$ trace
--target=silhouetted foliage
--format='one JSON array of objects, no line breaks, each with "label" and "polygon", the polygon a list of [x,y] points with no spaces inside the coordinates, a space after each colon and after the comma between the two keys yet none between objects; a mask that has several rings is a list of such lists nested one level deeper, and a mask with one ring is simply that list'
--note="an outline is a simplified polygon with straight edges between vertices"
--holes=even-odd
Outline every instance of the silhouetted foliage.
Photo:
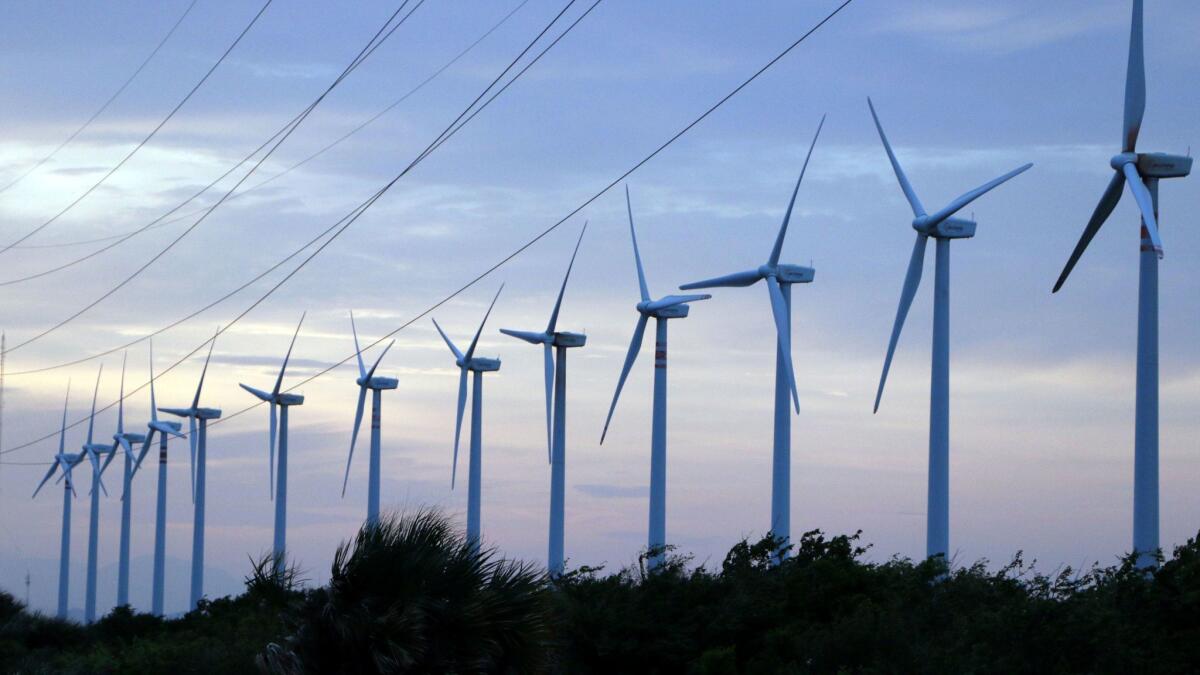
[{"label": "silhouetted foliage", "polygon": [[[39,673],[595,673],[702,675],[844,673],[1196,673],[1200,662],[1200,543],[1194,538],[1173,551],[1154,572],[1138,569],[1130,557],[1113,566],[1041,573],[1019,554],[999,569],[985,562],[953,567],[941,559],[868,561],[859,534],[828,537],[814,530],[787,546],[772,538],[735,544],[718,568],[710,569],[667,547],[662,564],[649,570],[650,550],[629,567],[607,574],[602,567],[579,567],[549,581],[531,566],[501,560],[493,550],[476,551],[439,513],[423,511],[366,528],[337,551],[328,586],[303,590],[295,566],[277,567],[269,556],[252,562],[243,596],[202,602],[197,610],[177,619],[161,620],[120,607],[89,628],[28,612],[12,596],[0,592],[0,672]],[[775,557],[782,548],[790,554],[780,564]]]}]

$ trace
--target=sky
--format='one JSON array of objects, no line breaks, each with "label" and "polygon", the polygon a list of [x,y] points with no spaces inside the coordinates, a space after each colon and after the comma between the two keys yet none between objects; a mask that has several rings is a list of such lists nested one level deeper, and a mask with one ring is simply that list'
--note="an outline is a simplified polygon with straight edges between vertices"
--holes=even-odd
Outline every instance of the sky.
[{"label": "sky", "polygon": [[[651,293],[765,262],[818,120],[829,115],[796,204],[783,261],[816,267],[815,283],[794,288],[793,352],[802,411],[793,419],[792,532],[861,533],[873,561],[924,554],[932,260],[904,330],[879,414],[870,410],[913,237],[909,213],[869,117],[870,95],[917,192],[930,208],[1028,161],[1034,168],[971,205],[979,233],[951,247],[951,546],[956,563],[1005,562],[1019,550],[1044,570],[1114,561],[1130,547],[1138,225],[1135,205],[1126,197],[1058,295],[1049,291],[1111,174],[1108,161],[1119,149],[1129,14],[1128,0],[859,0],[627,180]],[[269,388],[300,314],[307,311],[285,387],[353,356],[348,311],[370,342],[406,323],[567,215],[715,103],[835,7],[833,1],[739,3],[605,1],[491,106],[395,186],[320,255],[217,341],[202,400],[226,413],[209,434],[206,593],[237,593],[253,559],[271,548],[273,507],[268,494],[267,415],[238,384]],[[222,206],[131,283],[54,333],[12,349],[89,304],[176,238],[195,218],[156,227],[65,271],[0,287],[0,324],[8,337],[0,482],[0,587],[23,597],[28,572],[32,606],[51,611],[55,601],[61,501],[54,489],[29,498],[53,453],[68,380],[71,422],[84,418],[100,363],[100,406],[117,400],[122,353],[24,375],[115,348],[186,316],[257,276],[358,205],[409,163],[562,6],[553,0],[530,0],[475,49],[370,126],[303,167]],[[504,363],[485,378],[483,539],[508,557],[544,562],[549,492],[540,350],[497,331],[544,327],[582,222],[589,221],[558,326],[588,334],[587,347],[571,352],[568,381],[567,550],[570,565],[631,565],[646,542],[652,356],[644,346],[602,447],[599,436],[635,321],[638,289],[620,185],[432,314],[460,345],[468,342],[497,287],[506,285],[477,350]],[[222,174],[318,96],[395,8],[394,2],[327,3],[275,0],[226,61],[140,152],[82,203],[0,259],[0,283],[38,273],[103,247],[87,241],[140,228]],[[768,526],[775,334],[764,290],[723,288],[670,326],[667,539],[710,566],[741,538],[761,536]],[[187,1],[80,4],[63,0],[2,6],[0,186],[19,175],[76,129],[124,81],[184,11]],[[120,159],[183,97],[257,10],[257,3],[199,0],[176,33],[115,103],[55,158],[0,196],[0,225],[6,244],[55,215]],[[1177,224],[1200,207],[1195,179],[1164,182],[1161,191],[1161,491],[1163,547],[1182,543],[1200,528],[1200,275],[1200,232]],[[401,380],[383,399],[383,505],[390,510],[433,505],[462,521],[466,488],[449,489],[458,372],[427,316],[400,331],[379,372]],[[365,429],[344,499],[340,494],[357,392],[350,362],[298,389],[307,399],[291,416],[288,548],[311,584],[327,581],[334,549],[360,525],[366,502]],[[245,185],[271,177],[341,136],[417,86],[511,11],[520,0],[428,1],[321,105]],[[1139,150],[1185,153],[1197,134],[1199,6],[1185,0],[1147,2],[1148,107]],[[185,609],[191,532],[186,443],[172,443],[168,492],[168,612]],[[185,356],[286,275],[286,266],[154,340],[156,373]],[[148,609],[155,481],[148,471],[133,482],[133,605]],[[114,604],[121,488],[112,471],[100,519],[100,608]],[[88,471],[79,471],[74,513],[71,607],[83,606]],[[193,397],[203,350],[157,380],[158,405],[184,405]],[[150,356],[145,341],[128,349],[128,389],[147,382]],[[140,429],[149,415],[148,389],[126,399],[127,425]],[[96,416],[97,437],[107,440],[115,429],[115,407]],[[68,448],[83,444],[86,424],[67,430]]]}]

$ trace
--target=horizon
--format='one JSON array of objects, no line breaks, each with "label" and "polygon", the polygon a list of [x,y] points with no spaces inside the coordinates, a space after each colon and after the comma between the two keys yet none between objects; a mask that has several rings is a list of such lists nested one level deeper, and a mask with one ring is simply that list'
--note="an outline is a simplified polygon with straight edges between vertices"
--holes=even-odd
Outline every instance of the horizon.
[{"label": "horizon", "polygon": [[[1102,191],[1119,145],[1129,17],[1127,1],[892,2],[887,9],[859,0],[627,181],[650,295],[674,293],[679,284],[763,264],[819,120],[829,114],[797,200],[782,260],[816,267],[815,282],[793,289],[792,341],[801,413],[792,416],[792,532],[862,533],[872,559],[924,556],[933,256],[900,340],[879,414],[870,412],[912,240],[911,216],[871,121],[868,94],[916,191],[931,208],[1026,161],[1035,167],[969,206],[980,226],[975,241],[956,244],[951,269],[951,551],[956,562],[1007,561],[1020,550],[1044,570],[1110,563],[1131,549],[1137,254],[1137,206],[1126,196],[1059,294],[1049,292]],[[274,378],[300,313],[308,313],[289,366],[286,388],[348,357],[352,360],[302,387],[306,404],[292,413],[289,549],[313,585],[325,582],[335,546],[355,533],[366,507],[366,430],[360,435],[345,500],[339,496],[357,394],[349,309],[365,346],[427,308],[558,220],[705,110],[839,4],[827,1],[734,7],[604,2],[511,89],[415,170],[280,291],[217,340],[202,402],[232,415],[255,402],[237,383],[263,386]],[[531,0],[475,49],[387,115],[321,158],[220,209],[136,281],[59,331],[13,350],[112,287],[192,221],[156,228],[69,270],[4,288],[7,343],[0,491],[0,587],[24,598],[26,568],[33,569],[33,607],[54,609],[61,499],[31,494],[54,451],[67,381],[72,381],[69,421],[82,418],[101,361],[100,406],[116,400],[120,354],[45,373],[17,374],[110,349],[188,314],[260,272],[348,212],[411,160],[562,5]],[[589,335],[568,373],[566,553],[571,565],[628,565],[645,546],[650,430],[650,347],[643,345],[603,447],[597,443],[636,318],[638,287],[620,185],[432,315],[459,346],[469,340],[498,286],[507,284],[480,340],[479,354],[503,359],[500,372],[488,375],[484,425],[483,540],[507,556],[544,563],[549,488],[540,354],[497,330],[538,328],[547,320],[581,226],[589,221],[557,325]],[[275,2],[195,97],[112,180],[27,243],[45,246],[122,233],[145,224],[221,173],[317,96],[396,5],[376,0],[355,7]],[[719,289],[670,328],[667,539],[698,562],[716,562],[739,540],[768,530],[775,330],[763,289]],[[10,7],[1,48],[8,57],[0,185],[7,184],[76,129],[148,53],[188,5],[183,0],[105,7],[55,3]],[[46,165],[0,195],[8,243],[53,216],[122,156],[187,92],[255,10],[227,0],[200,0],[170,41],[106,113]],[[1195,179],[1162,185],[1160,299],[1162,549],[1168,552],[1200,530],[1200,353],[1199,232],[1181,225],[1200,205]],[[457,372],[428,316],[399,332],[378,373],[401,380],[383,399],[383,508],[438,506],[462,521],[466,484],[449,490]],[[520,3],[422,6],[246,183],[254,186],[320,149],[418,84]],[[267,411],[259,406],[209,430],[206,595],[238,592],[250,558],[270,550],[273,503],[268,500]],[[1189,39],[1200,27],[1200,6],[1168,0],[1146,8],[1147,113],[1138,150],[1184,153],[1197,135],[1198,71]],[[154,340],[156,375],[204,341],[284,274],[280,273]],[[185,440],[171,442],[167,558],[190,559],[191,516]],[[108,472],[100,534],[100,599],[114,595],[121,490]],[[0,282],[41,271],[101,245],[8,250]],[[88,480],[80,473],[73,517],[71,606],[82,605]],[[134,479],[133,561],[152,553],[154,480]],[[158,406],[190,402],[203,361],[203,349],[156,382]],[[146,382],[149,356],[145,343],[129,349],[128,390]],[[143,430],[149,401],[145,389],[125,401],[127,430]],[[111,438],[116,410],[97,415],[97,439]],[[186,597],[186,573],[167,576],[168,597]],[[133,576],[130,597],[149,599],[149,580]],[[67,431],[68,452],[83,442],[86,426]]]}]

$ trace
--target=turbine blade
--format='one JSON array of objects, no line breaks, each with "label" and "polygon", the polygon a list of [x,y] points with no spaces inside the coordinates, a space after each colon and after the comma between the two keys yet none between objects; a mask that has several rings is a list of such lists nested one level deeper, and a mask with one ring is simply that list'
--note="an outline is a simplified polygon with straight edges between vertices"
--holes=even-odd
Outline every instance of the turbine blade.
[{"label": "turbine blade", "polygon": [[906,275],[898,308],[876,396],[873,412],[877,412],[892,360],[903,325],[919,286],[923,270],[923,260],[928,236],[918,232]]},{"label": "turbine blade", "polygon": [[640,314],[627,354],[607,416],[600,443],[603,444],[606,435],[621,392],[633,365],[636,360],[642,344],[645,330],[647,326],[649,316],[645,314]]},{"label": "turbine blade", "polygon": [[348,483],[348,479],[350,471],[352,459],[364,411],[367,388],[366,386],[360,386],[360,390],[358,398],[354,423],[343,485],[342,496],[344,498]]},{"label": "turbine blade", "polygon": [[1146,106],[1146,85],[1144,55],[1143,16],[1143,0],[1134,0],[1132,14],[1130,44],[1125,96],[1123,152],[1129,153],[1135,151]]},{"label": "turbine blade", "polygon": [[31,498],[35,498],[42,488],[54,474],[60,463],[60,459],[56,456],[52,462],[50,467],[39,484],[38,484],[33,493]]},{"label": "turbine blade", "polygon": [[945,220],[964,207],[988,192],[1032,167],[1032,163],[1028,163],[1002,176],[992,180],[958,197],[945,207],[931,216],[928,221],[930,227]]},{"label": "turbine blade", "polygon": [[773,266],[778,263],[796,198],[816,143],[826,118],[823,115],[804,162],[801,172],[794,189],[779,232],[769,258],[769,264]]},{"label": "turbine blade", "polygon": [[505,285],[502,283],[496,294],[472,340],[465,355],[465,360],[468,361],[472,358],[480,336],[495,304]]},{"label": "turbine blade", "polygon": [[127,350],[123,354],[121,378],[120,383],[118,407],[118,416],[117,435],[124,433],[123,418],[124,387],[127,359]]},{"label": "turbine blade", "polygon": [[279,373],[273,392],[276,396],[279,393],[284,375],[297,337],[306,315],[304,311],[295,331]]},{"label": "turbine blade", "polygon": [[350,314],[350,318],[352,325],[352,331],[354,339],[356,354],[360,377],[365,377],[365,368],[362,357],[362,351],[359,345],[353,313],[351,309]]},{"label": "turbine blade", "polygon": [[153,443],[154,435],[156,430],[152,428],[146,436],[132,470],[131,475],[135,475],[140,468],[141,464]]},{"label": "turbine blade", "polygon": [[395,340],[392,340],[379,355],[371,368],[366,374],[365,378],[368,382],[373,376],[382,360],[386,354],[394,344]]},{"label": "turbine blade", "polygon": [[65,452],[65,433],[70,391],[70,380],[68,380],[67,393],[65,397],[62,420],[62,425],[60,433],[59,451],[58,455],[63,455]]},{"label": "turbine blade", "polygon": [[151,422],[157,422],[157,410],[155,392],[154,362],[153,353],[152,339],[149,339],[149,346],[150,392],[150,400]]},{"label": "turbine blade", "polygon": [[275,455],[277,435],[278,417],[276,402],[272,401],[269,405],[269,497],[273,502],[273,492],[275,481]]},{"label": "turbine blade", "polygon": [[462,360],[464,357],[462,353],[454,344],[440,327],[440,326],[436,321],[436,319],[432,319],[435,326],[441,336],[456,358],[458,360]]},{"label": "turbine blade", "polygon": [[652,312],[668,308],[674,306],[708,299],[712,298],[711,294],[690,294],[688,295],[669,295],[649,303],[645,306],[647,312]]},{"label": "turbine blade", "polygon": [[642,263],[636,237],[636,233],[632,216],[631,205],[628,186],[626,183],[625,188],[628,215],[638,277],[640,294],[642,301],[649,301],[650,297]]},{"label": "turbine blade", "polygon": [[120,445],[132,459],[134,452],[132,446],[127,437],[121,436],[118,440]]},{"label": "turbine blade", "polygon": [[215,342],[221,331],[219,327],[211,340],[210,345],[202,371],[192,406],[193,409],[198,408],[202,389],[206,375],[207,370],[211,357],[212,352],[215,346]]},{"label": "turbine blade", "polygon": [[109,452],[100,468],[100,474],[102,475],[107,469],[116,456],[117,450],[116,444],[114,444],[113,449]]},{"label": "turbine blade", "polygon": [[1156,215],[1152,195],[1142,180],[1135,165],[1131,163],[1125,163],[1122,168],[1125,175],[1127,184],[1137,203],[1141,212],[1144,232],[1144,236],[1149,238],[1157,255],[1161,259],[1163,255],[1163,249],[1157,226]]},{"label": "turbine blade", "polygon": [[544,346],[544,373],[546,401],[546,423],[548,456],[548,460],[552,463],[552,406],[554,383],[555,369],[555,364],[553,354],[553,346],[547,342]]},{"label": "turbine blade", "polygon": [[501,333],[522,340],[531,344],[546,344],[548,339],[552,336],[546,333],[539,333],[528,331],[523,331],[503,328],[499,329]]},{"label": "turbine blade", "polygon": [[239,386],[256,397],[265,402],[269,402],[275,399],[273,395],[269,393],[244,384],[239,383]]},{"label": "turbine blade", "polygon": [[1078,242],[1071,254],[1051,292],[1058,292],[1090,243],[1117,205],[1122,197],[1125,178],[1123,172],[1115,172],[1093,213]]},{"label": "turbine blade", "polygon": [[784,365],[788,373],[790,390],[796,412],[799,412],[798,394],[791,355],[790,318],[786,301],[777,278],[767,278],[767,284],[775,322],[780,350],[784,360]]},{"label": "turbine blade", "polygon": [[899,183],[916,217],[925,216],[925,210],[895,155],[883,129],[870,98],[868,96],[868,104],[877,129]]},{"label": "turbine blade", "polygon": [[586,220],[582,228],[565,275],[547,328],[546,333],[550,334],[554,333],[566,287],[584,234],[588,224]]},{"label": "turbine blade", "polygon": [[87,437],[87,444],[91,444],[93,441],[93,437],[95,410],[99,384],[103,369],[103,364],[101,364],[98,373],[94,390],[91,412],[89,417],[89,421]]},{"label": "turbine blade", "polygon": [[456,479],[457,460],[462,423],[465,407],[467,395],[467,378],[468,370],[465,366],[460,367],[460,375],[457,406],[456,422],[452,466],[452,489],[454,488]]},{"label": "turbine blade", "polygon": [[679,285],[679,290],[689,290],[722,287],[744,287],[752,285],[763,278],[758,269],[754,269],[690,283]]}]

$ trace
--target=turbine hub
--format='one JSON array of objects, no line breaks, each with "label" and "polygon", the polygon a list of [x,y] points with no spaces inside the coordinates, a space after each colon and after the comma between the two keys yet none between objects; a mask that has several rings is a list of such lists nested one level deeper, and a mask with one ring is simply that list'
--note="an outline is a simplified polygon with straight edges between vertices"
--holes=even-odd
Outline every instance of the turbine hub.
[{"label": "turbine hub", "polygon": [[1139,156],[1135,153],[1129,152],[1131,153],[1123,153],[1113,156],[1110,161],[1110,165],[1115,171],[1122,172],[1125,164],[1137,164]]}]

